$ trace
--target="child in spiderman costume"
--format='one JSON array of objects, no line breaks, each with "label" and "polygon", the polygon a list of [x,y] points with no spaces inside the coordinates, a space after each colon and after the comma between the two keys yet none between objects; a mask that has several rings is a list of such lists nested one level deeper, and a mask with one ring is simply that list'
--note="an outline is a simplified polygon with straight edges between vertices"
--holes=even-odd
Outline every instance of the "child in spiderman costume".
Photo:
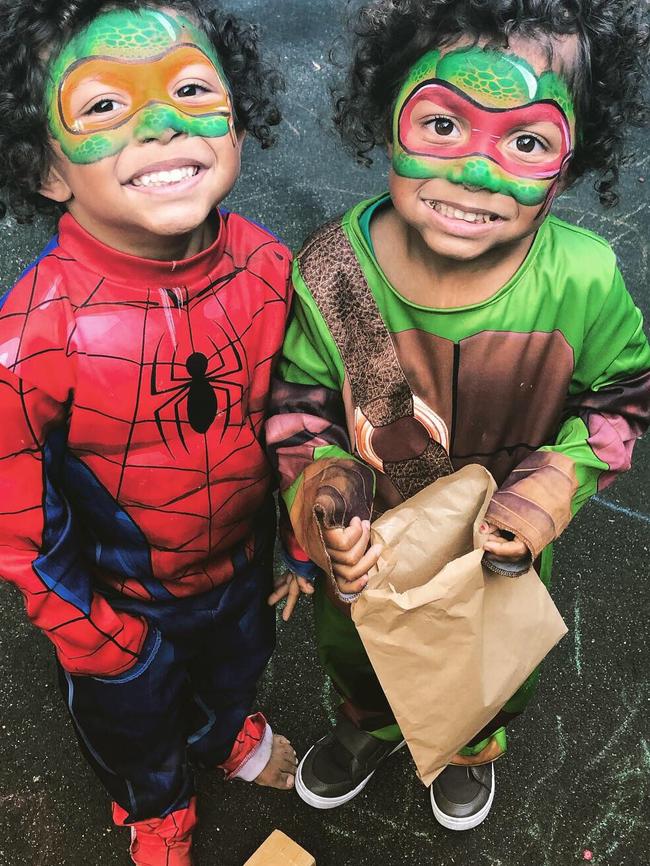
[{"label": "child in spiderman costume", "polygon": [[[641,121],[644,107],[639,84],[647,61],[648,31],[644,4],[619,0],[557,0],[377,0],[362,6],[354,23],[354,54],[346,91],[337,102],[337,125],[363,162],[376,144],[389,148],[389,193],[362,202],[311,236],[294,262],[294,312],[287,333],[267,431],[299,549],[292,550],[294,570],[310,575],[306,554],[327,575],[316,582],[316,627],[320,656],[342,699],[340,723],[305,755],[296,775],[296,791],[313,807],[327,809],[346,803],[362,790],[378,766],[403,743],[400,732],[344,603],[363,590],[380,550],[369,546],[370,519],[415,494],[432,481],[471,462],[487,466],[499,484],[483,528],[491,568],[515,577],[534,559],[543,582],[550,583],[553,542],[586,500],[629,467],[635,440],[649,425],[650,353],[640,314],[625,287],[613,252],[604,239],[549,214],[555,196],[590,169],[599,172],[601,202],[612,203],[627,124]],[[493,762],[506,751],[506,725],[523,710],[535,689],[536,672],[432,784],[430,795],[435,819],[453,831],[475,828],[489,813],[495,790]]]},{"label": "child in spiderman costume", "polygon": [[114,821],[132,828],[131,858],[139,866],[189,866],[196,813],[192,765],[224,770],[227,776],[287,790],[293,786],[295,754],[286,738],[275,735],[261,713],[250,714],[258,680],[274,648],[274,611],[266,602],[272,587],[272,554],[275,531],[272,478],[261,440],[272,365],[281,347],[287,312],[290,253],[273,235],[242,217],[216,210],[237,180],[245,131],[267,146],[280,116],[273,100],[281,79],[261,61],[254,29],[197,0],[136,3],[125,0],[15,0],[0,11],[0,118],[1,182],[10,205],[23,218],[55,206],[62,212],[58,235],[3,299],[0,314],[1,575],[23,593],[29,617],[55,645],[62,691],[83,752],[114,800]]}]

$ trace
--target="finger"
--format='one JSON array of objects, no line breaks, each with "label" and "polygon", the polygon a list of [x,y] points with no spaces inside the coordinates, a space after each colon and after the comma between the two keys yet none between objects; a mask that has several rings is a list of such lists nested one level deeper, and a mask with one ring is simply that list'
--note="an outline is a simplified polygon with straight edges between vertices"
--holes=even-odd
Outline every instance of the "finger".
[{"label": "finger", "polygon": [[346,581],[354,581],[365,575],[378,562],[382,550],[382,546],[377,544],[370,547],[362,558],[353,566],[339,565],[340,564],[333,565],[333,570],[336,577]]},{"label": "finger", "polygon": [[518,540],[514,532],[507,530],[488,524],[482,523],[479,531],[484,532],[483,527],[485,527],[485,531],[489,533],[488,540],[507,541],[513,541]]},{"label": "finger", "polygon": [[511,542],[513,539],[506,539],[501,535],[499,530],[497,530],[486,537],[484,541],[484,545],[494,543],[500,543]]},{"label": "finger", "polygon": [[314,585],[306,578],[297,575],[297,582],[301,592],[305,594],[310,595],[314,593],[315,589]]},{"label": "finger", "polygon": [[367,550],[370,538],[370,533],[369,528],[362,528],[362,533],[355,545],[346,551],[336,550],[328,551],[331,559],[334,563],[339,563],[346,566],[353,566],[358,562]]},{"label": "finger", "polygon": [[286,604],[282,614],[283,621],[287,622],[291,617],[300,596],[300,590],[295,579],[290,585]]},{"label": "finger", "polygon": [[274,574],[273,581],[274,589],[277,589],[289,582],[290,579],[294,576],[292,570],[286,569],[283,573],[279,574]]},{"label": "finger", "polygon": [[363,576],[353,581],[346,581],[337,577],[336,580],[339,591],[343,594],[348,595],[357,594],[361,593],[367,584],[369,579],[368,575],[364,574]]},{"label": "finger", "polygon": [[324,530],[323,534],[326,548],[334,550],[339,550],[343,551],[348,550],[356,544],[362,536],[363,528],[359,517],[354,517],[347,528],[337,528],[329,530]]},{"label": "finger", "polygon": [[286,597],[289,592],[290,587],[288,583],[284,583],[283,585],[277,587],[272,594],[268,597],[267,601],[268,605],[273,606]]},{"label": "finger", "polygon": [[273,593],[268,597],[267,601],[267,605],[274,606],[284,598],[285,598],[289,591],[288,587],[284,586]]},{"label": "finger", "polygon": [[515,560],[521,559],[527,556],[529,552],[527,546],[519,540],[513,541],[489,541],[484,544],[484,549],[488,552],[493,554],[501,558]]}]

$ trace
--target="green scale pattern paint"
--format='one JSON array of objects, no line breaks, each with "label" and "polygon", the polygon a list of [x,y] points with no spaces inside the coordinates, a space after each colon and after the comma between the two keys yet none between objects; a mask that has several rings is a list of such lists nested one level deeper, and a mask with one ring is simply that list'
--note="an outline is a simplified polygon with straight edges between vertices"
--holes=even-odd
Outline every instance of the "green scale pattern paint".
[{"label": "green scale pattern paint", "polygon": [[[515,60],[492,51],[473,50],[471,51],[451,52],[443,57],[437,65],[436,76],[453,84],[471,96],[477,101],[486,106],[506,109],[523,104],[534,97],[537,86],[537,80],[532,70],[526,70],[519,58]],[[533,93],[530,86],[532,80],[534,87]]]},{"label": "green scale pattern paint", "polygon": [[[193,42],[212,61],[225,87],[229,85],[216,51],[206,34],[189,20],[180,16],[175,18],[161,11],[149,10],[114,10],[101,15],[86,28],[71,39],[49,65],[45,95],[50,131],[70,160],[78,164],[90,164],[119,151],[113,138],[105,133],[97,133],[87,136],[72,148],[67,142],[67,135],[57,109],[58,87],[69,68],[87,58],[102,57],[140,61],[155,57],[180,42],[184,31],[189,33]],[[228,134],[230,127],[226,117],[190,117],[169,106],[155,105],[146,108],[141,113],[138,132],[150,131],[153,135],[169,128],[191,135],[218,137]]]},{"label": "green scale pattern paint", "polygon": [[166,129],[172,129],[194,135],[209,137],[219,137],[227,134],[229,129],[228,119],[222,116],[216,117],[195,118],[183,115],[169,106],[151,106],[142,110],[140,122],[138,128],[138,132],[149,132],[153,135],[159,134]]},{"label": "green scale pattern paint", "polygon": [[401,176],[417,179],[441,177],[453,183],[480,187],[496,193],[511,195],[524,205],[537,205],[543,201],[549,188],[548,181],[514,177],[489,159],[474,155],[446,161],[443,165],[435,159],[405,153],[399,141],[399,121],[402,110],[416,89],[423,84],[434,79],[449,83],[486,108],[505,110],[540,101],[554,101],[562,110],[570,124],[575,124],[575,114],[571,95],[565,82],[551,70],[538,75],[524,59],[514,55],[474,46],[449,52],[443,56],[439,50],[428,51],[415,63],[397,97],[393,115],[393,169]]},{"label": "green scale pattern paint", "polygon": [[543,203],[548,187],[548,183],[541,187],[541,182],[518,180],[512,178],[486,159],[479,157],[471,157],[456,161],[445,166],[444,171],[432,171],[431,160],[402,153],[393,156],[393,165],[395,172],[401,176],[417,179],[425,179],[435,177],[441,177],[453,183],[479,187],[488,191],[512,196],[523,205],[533,206]]}]

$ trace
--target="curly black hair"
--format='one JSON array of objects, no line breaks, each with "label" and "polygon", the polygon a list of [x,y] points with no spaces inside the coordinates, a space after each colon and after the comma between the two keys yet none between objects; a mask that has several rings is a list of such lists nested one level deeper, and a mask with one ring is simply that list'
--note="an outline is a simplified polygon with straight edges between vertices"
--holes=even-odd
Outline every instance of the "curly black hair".
[{"label": "curly black hair", "polygon": [[344,86],[334,90],[335,106],[334,121],[345,144],[353,149],[360,163],[370,165],[372,148],[391,142],[390,118],[396,97],[410,67],[426,50],[454,43],[460,37],[487,41],[488,45],[506,47],[512,35],[539,40],[552,56],[554,38],[576,35],[579,43],[575,68],[566,71],[575,101],[578,136],[568,178],[571,183],[590,170],[597,174],[595,186],[603,206],[617,203],[615,190],[624,156],[625,135],[628,125],[643,126],[647,120],[647,104],[644,97],[650,35],[648,0],[377,0],[363,5],[351,17],[353,59]]},{"label": "curly black hair", "polygon": [[211,0],[0,0],[0,154],[0,192],[19,222],[30,222],[37,213],[60,214],[62,206],[40,195],[39,189],[48,172],[52,157],[44,96],[48,60],[57,54],[66,42],[104,11],[115,9],[170,8],[193,17],[206,33],[216,49],[233,92],[236,127],[248,131],[265,149],[275,142],[271,127],[278,125],[282,117],[274,98],[283,87],[283,77],[261,59],[256,28],[223,11]]}]

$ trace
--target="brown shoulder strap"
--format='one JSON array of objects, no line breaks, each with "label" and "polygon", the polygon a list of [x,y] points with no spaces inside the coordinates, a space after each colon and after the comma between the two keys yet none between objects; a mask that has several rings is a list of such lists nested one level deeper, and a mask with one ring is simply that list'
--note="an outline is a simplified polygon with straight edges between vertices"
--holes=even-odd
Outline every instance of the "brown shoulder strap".
[{"label": "brown shoulder strap", "polygon": [[[342,356],[354,401],[373,428],[385,428],[404,419],[412,419],[413,425],[421,426],[414,416],[413,394],[397,358],[394,346],[353,248],[338,218],[320,229],[309,238],[298,257],[300,272]],[[421,444],[416,453],[399,460],[382,459],[383,469],[405,499],[437,478],[450,473],[451,465],[446,450],[428,435],[423,438],[422,428],[415,437]],[[406,433],[406,426],[402,424],[401,430]]]}]

